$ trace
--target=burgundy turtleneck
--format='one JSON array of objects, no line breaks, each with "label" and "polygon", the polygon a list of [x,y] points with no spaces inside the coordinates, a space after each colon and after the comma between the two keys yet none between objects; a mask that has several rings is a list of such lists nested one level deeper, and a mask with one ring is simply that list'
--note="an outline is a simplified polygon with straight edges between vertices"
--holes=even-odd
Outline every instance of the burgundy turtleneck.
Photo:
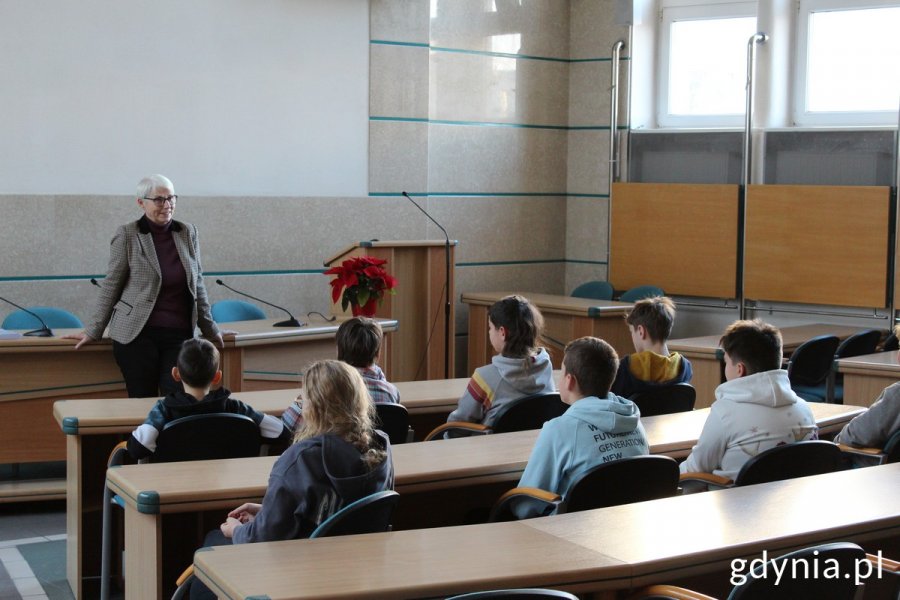
[{"label": "burgundy turtleneck", "polygon": [[191,329],[191,297],[187,283],[187,277],[177,249],[172,231],[172,221],[165,225],[160,226],[147,219],[146,222],[149,227],[161,272],[162,280],[160,291],[146,325],[158,327],[185,329]]}]

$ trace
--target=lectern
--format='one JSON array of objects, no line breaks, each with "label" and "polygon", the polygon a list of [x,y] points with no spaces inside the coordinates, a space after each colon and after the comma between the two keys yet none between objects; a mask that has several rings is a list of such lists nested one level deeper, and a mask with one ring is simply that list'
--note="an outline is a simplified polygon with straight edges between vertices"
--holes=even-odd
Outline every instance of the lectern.
[{"label": "lectern", "polygon": [[[382,318],[395,319],[400,323],[387,349],[390,355],[386,375],[389,381],[404,381],[434,379],[443,379],[445,355],[449,357],[451,378],[454,371],[453,343],[455,311],[450,311],[449,339],[445,336],[444,307],[447,298],[454,299],[455,278],[453,273],[455,241],[450,242],[450,266],[449,290],[445,290],[445,241],[433,240],[414,240],[410,241],[363,241],[346,248],[325,262],[326,267],[336,266],[346,259],[361,256],[370,256],[388,261],[385,270],[399,280],[395,295],[386,294],[375,316]],[[340,300],[332,306],[332,314],[350,317],[350,312],[342,310]]]}]

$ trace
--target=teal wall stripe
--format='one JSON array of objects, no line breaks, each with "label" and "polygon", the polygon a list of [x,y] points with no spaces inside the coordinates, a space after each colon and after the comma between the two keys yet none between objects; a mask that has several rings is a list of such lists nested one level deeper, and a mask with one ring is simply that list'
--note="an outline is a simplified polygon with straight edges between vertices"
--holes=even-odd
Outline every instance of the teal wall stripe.
[{"label": "teal wall stripe", "polygon": [[[278,270],[231,271],[208,271],[203,274],[207,277],[228,276],[257,276],[280,275],[297,275],[322,274],[326,270],[322,268],[320,269]],[[86,281],[92,278],[100,280],[104,279],[106,275],[96,274],[81,274],[77,275],[30,276],[0,277],[0,283],[5,282],[20,282],[53,281],[82,280]]]},{"label": "teal wall stripe", "polygon": [[611,128],[607,125],[594,125],[574,126],[539,124],[495,122],[451,120],[409,117],[375,116],[369,116],[370,121],[395,122],[406,122],[423,123],[441,125],[462,126],[485,127],[496,127],[557,130],[565,131],[576,130],[603,130],[607,131]]},{"label": "teal wall stripe", "polygon": [[[409,196],[424,197],[520,197],[564,197],[568,196],[581,197],[609,198],[609,194],[576,194],[564,192],[408,192]],[[402,192],[370,192],[369,197],[389,197],[402,196]]]},{"label": "teal wall stripe", "polygon": [[573,259],[556,258],[558,259],[517,260],[507,261],[462,262],[454,264],[458,268],[492,266],[508,266],[519,265],[542,264],[551,264],[568,263],[587,264],[606,265],[606,261],[571,260]]},{"label": "teal wall stripe", "polygon": [[100,279],[105,277],[105,275],[99,274],[89,274],[85,275],[61,275],[39,276],[24,276],[0,277],[0,282],[34,281],[81,280],[88,280],[92,278]]},{"label": "teal wall stripe", "polygon": [[[536,60],[552,62],[571,63],[600,62],[611,62],[611,57],[601,57],[579,58],[575,59],[514,53],[508,53],[447,47],[433,46],[427,43],[397,41],[385,40],[370,40],[370,45],[381,45],[400,46],[422,48],[427,48],[431,51],[438,52],[467,54],[493,57],[517,59]],[[630,60],[630,57],[624,56],[619,60]]]}]

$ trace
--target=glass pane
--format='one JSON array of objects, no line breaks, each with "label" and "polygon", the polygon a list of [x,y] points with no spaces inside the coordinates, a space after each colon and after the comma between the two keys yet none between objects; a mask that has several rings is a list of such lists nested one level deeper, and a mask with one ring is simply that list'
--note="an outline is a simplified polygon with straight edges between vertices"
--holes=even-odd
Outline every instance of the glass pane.
[{"label": "glass pane", "polygon": [[810,112],[865,111],[897,110],[900,99],[900,78],[896,75],[900,69],[900,37],[896,34],[900,27],[900,7],[848,10],[810,13],[806,110]]},{"label": "glass pane", "polygon": [[668,113],[674,115],[726,115],[743,114],[745,103],[746,51],[748,39],[756,32],[756,17],[751,17],[677,21],[671,23],[670,34],[668,104]]}]

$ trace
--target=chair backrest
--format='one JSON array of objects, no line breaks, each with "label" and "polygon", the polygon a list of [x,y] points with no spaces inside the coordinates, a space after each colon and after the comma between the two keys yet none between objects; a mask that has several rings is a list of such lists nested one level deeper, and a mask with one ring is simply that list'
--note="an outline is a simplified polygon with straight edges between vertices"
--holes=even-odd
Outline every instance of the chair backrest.
[{"label": "chair backrest", "polygon": [[407,409],[403,406],[399,404],[383,403],[375,403],[376,415],[376,427],[387,434],[392,445],[406,443],[409,427],[409,418]]},{"label": "chair backrest", "polygon": [[684,383],[657,386],[634,394],[628,398],[639,407],[641,417],[646,417],[681,412],[688,412],[693,410],[696,398],[696,390],[690,384]]},{"label": "chair backrest", "polygon": [[824,335],[815,337],[805,342],[796,348],[792,354],[788,366],[788,375],[792,385],[798,385],[815,386],[824,383],[831,370],[835,353],[840,342],[838,337],[831,335]]},{"label": "chair backrest", "polygon": [[674,496],[677,494],[679,482],[679,469],[677,461],[667,456],[650,455],[629,457],[602,464],[587,470],[576,479],[565,493],[558,513],[574,512]]},{"label": "chair backrest", "polygon": [[[768,600],[793,599],[803,600],[808,599],[850,600],[854,598],[858,587],[854,574],[859,574],[858,565],[865,560],[865,551],[854,543],[836,542],[798,550],[757,565],[741,584],[735,586],[727,600],[749,600],[764,599]],[[836,568],[837,576],[822,576],[825,568],[831,571]]]},{"label": "chair backrest", "polygon": [[650,285],[642,285],[630,289],[623,293],[619,300],[625,302],[635,302],[642,299],[658,296],[664,296],[665,294],[664,290],[656,286]]},{"label": "chair backrest", "polygon": [[261,320],[267,318],[263,310],[251,303],[239,300],[224,300],[213,303],[211,307],[212,319],[218,323],[238,321],[257,320]]},{"label": "chair backrest", "polygon": [[[83,323],[77,316],[61,308],[37,306],[28,308],[42,318],[49,328],[83,328]],[[6,317],[0,326],[4,329],[17,330],[37,329],[42,327],[41,323],[33,316],[21,310],[15,310]]]},{"label": "chair backrest", "polygon": [[449,597],[445,600],[478,600],[494,598],[503,598],[507,600],[528,600],[537,598],[567,600],[578,600],[577,596],[564,591],[545,589],[529,588],[531,589],[518,589],[496,590],[476,592]]},{"label": "chair backrest", "polygon": [[157,448],[151,459],[152,463],[235,458],[258,456],[260,452],[261,439],[258,427],[250,417],[228,413],[213,413],[187,416],[167,423],[157,438]]},{"label": "chair backrest", "polygon": [[497,417],[491,427],[494,433],[503,433],[536,429],[541,428],[544,422],[562,415],[569,407],[562,401],[558,392],[539,394],[523,397],[508,404]]},{"label": "chair backrest", "polygon": [[883,332],[876,329],[869,329],[854,334],[842,341],[839,345],[835,353],[835,358],[845,358],[875,353]]},{"label": "chair backrest", "polygon": [[888,464],[900,462],[900,429],[892,434],[886,443],[883,449],[885,455],[884,463]]},{"label": "chair backrest", "polygon": [[328,537],[383,532],[390,530],[392,516],[399,498],[399,493],[390,490],[375,493],[355,501],[336,512],[318,526],[311,534],[310,538]]},{"label": "chair backrest", "polygon": [[614,288],[609,282],[603,281],[590,281],[577,286],[573,291],[571,296],[580,298],[600,300],[612,300],[614,293]]},{"label": "chair backrest", "polygon": [[882,350],[885,351],[891,351],[900,349],[900,339],[898,339],[896,335],[892,333],[885,341]]},{"label": "chair backrest", "polygon": [[831,442],[816,440],[800,441],[771,448],[749,459],[742,467],[735,479],[735,486],[751,485],[838,471],[841,467],[841,452],[838,446]]}]

